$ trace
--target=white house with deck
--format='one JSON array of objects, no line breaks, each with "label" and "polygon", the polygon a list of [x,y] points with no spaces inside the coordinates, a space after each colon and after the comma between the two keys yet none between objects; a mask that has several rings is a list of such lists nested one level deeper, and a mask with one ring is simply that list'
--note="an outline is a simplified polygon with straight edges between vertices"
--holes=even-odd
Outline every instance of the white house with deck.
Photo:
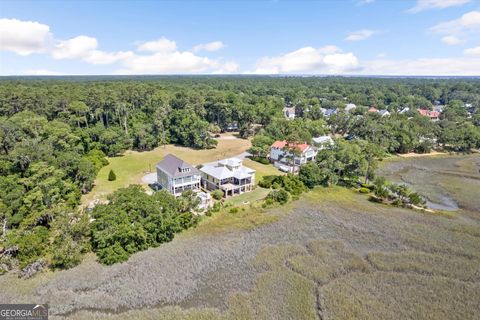
[{"label": "white house with deck", "polygon": [[214,190],[219,189],[223,191],[225,198],[252,191],[255,185],[255,170],[244,166],[241,159],[235,158],[230,158],[228,159],[221,160],[213,164],[206,164],[200,168],[201,176],[201,183],[204,188],[208,190]]},{"label": "white house with deck", "polygon": [[269,157],[271,162],[278,168],[282,171],[289,172],[294,172],[298,171],[301,165],[314,160],[317,154],[317,150],[311,146],[305,143],[292,143],[284,140],[282,141],[276,141],[272,144]]}]

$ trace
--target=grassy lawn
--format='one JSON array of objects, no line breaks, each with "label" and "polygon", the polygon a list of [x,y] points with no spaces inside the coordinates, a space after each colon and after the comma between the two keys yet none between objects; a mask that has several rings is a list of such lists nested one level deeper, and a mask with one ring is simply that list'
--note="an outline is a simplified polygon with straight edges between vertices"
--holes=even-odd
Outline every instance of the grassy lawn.
[{"label": "grassy lawn", "polygon": [[237,205],[241,205],[245,202],[251,203],[265,198],[268,194],[270,190],[265,188],[257,187],[256,189],[250,192],[244,193],[240,195],[230,198],[229,197],[226,201],[227,203],[231,203],[236,206]]},{"label": "grassy lawn", "polygon": [[215,213],[210,217],[205,217],[196,228],[188,230],[181,235],[183,236],[194,236],[204,234],[211,235],[238,230],[250,230],[260,225],[268,224],[277,221],[281,215],[277,213],[272,214],[258,206],[253,205],[249,206],[244,206],[236,212],[230,212],[231,207],[224,208],[220,211]]},{"label": "grassy lawn", "polygon": [[[151,151],[140,152],[127,150],[122,156],[116,157],[108,158],[109,164],[101,169],[97,176],[94,187],[91,192],[82,197],[82,203],[87,204],[91,201],[98,198],[103,199],[109,194],[118,189],[133,184],[143,184],[141,179],[144,175],[155,171],[155,166],[166,154],[171,153],[193,165],[196,165],[238,155],[246,151],[251,145],[249,140],[241,139],[219,139],[216,149],[198,150],[180,146],[170,145],[159,147]],[[108,173],[112,168],[118,178],[114,181],[108,181]]]},{"label": "grassy lawn", "polygon": [[271,175],[281,175],[285,174],[272,165],[271,164],[265,165],[247,158],[243,162],[244,165],[255,170],[256,170],[256,179],[257,183],[264,177],[262,176]]}]

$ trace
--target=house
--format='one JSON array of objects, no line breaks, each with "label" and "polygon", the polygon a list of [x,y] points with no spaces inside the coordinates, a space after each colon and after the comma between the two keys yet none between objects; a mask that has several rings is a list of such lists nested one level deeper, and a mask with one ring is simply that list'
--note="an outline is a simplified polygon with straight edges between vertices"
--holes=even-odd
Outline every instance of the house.
[{"label": "house", "polygon": [[372,106],[372,108],[371,106],[368,110],[369,113],[378,113],[378,109]]},{"label": "house", "polygon": [[300,166],[306,162],[315,160],[317,150],[311,146],[305,143],[290,143],[286,141],[275,141],[271,147],[269,159],[274,163],[274,165],[282,171],[289,172],[294,172],[298,171]]},{"label": "house", "polygon": [[404,114],[410,111],[410,108],[409,107],[405,107],[399,111],[399,114]]},{"label": "house", "polygon": [[379,110],[378,113],[381,117],[390,116],[390,112],[387,110]]},{"label": "house", "polygon": [[436,111],[432,111],[424,109],[417,109],[417,110],[421,116],[425,116],[429,117],[431,121],[437,121],[439,120],[440,112]]},{"label": "house", "polygon": [[331,108],[329,109],[322,108],[320,109],[324,116],[324,117],[328,117],[327,118],[337,113],[339,111],[336,109]]},{"label": "house", "polygon": [[316,150],[322,150],[330,146],[334,145],[334,141],[333,140],[330,136],[326,135],[322,136],[320,136],[312,138],[314,148],[316,148]]},{"label": "house", "polygon": [[252,191],[255,185],[255,170],[242,165],[242,160],[237,158],[229,158],[217,162],[217,163],[204,165],[200,170],[201,174],[201,185],[208,190],[214,190],[219,189],[223,191],[225,198],[251,191]]},{"label": "house", "polygon": [[434,106],[433,107],[433,111],[436,111],[440,113],[443,112],[443,111],[445,107],[445,105],[436,105]]},{"label": "house", "polygon": [[348,103],[350,104],[346,104],[345,108],[345,112],[349,112],[357,107],[356,106],[356,105],[352,103]]},{"label": "house", "polygon": [[189,190],[198,191],[200,187],[201,176],[199,170],[177,157],[169,153],[165,158],[156,165],[157,173],[157,183],[164,189],[168,191],[176,197],[181,195],[183,191]]},{"label": "house", "polygon": [[295,107],[285,107],[283,110],[283,111],[285,118],[290,119],[295,119]]}]

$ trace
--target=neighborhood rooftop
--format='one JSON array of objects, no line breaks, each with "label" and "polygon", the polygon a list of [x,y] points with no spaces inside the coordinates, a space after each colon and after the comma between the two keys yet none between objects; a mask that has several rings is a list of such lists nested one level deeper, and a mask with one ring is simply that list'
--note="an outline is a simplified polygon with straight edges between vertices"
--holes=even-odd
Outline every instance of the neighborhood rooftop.
[{"label": "neighborhood rooftop", "polygon": [[197,173],[199,173],[197,169],[181,159],[171,154],[167,154],[165,158],[156,165],[156,167],[166,172],[172,177],[177,177],[188,176]]},{"label": "neighborhood rooftop", "polygon": [[302,152],[309,148],[309,145],[305,143],[290,143],[284,140],[282,141],[275,141],[272,146],[273,148],[282,149],[286,147],[299,149]]},{"label": "neighborhood rooftop", "polygon": [[230,178],[243,179],[250,177],[255,171],[255,170],[242,166],[242,160],[235,158],[231,158],[218,161],[216,165],[208,164],[203,166],[200,170],[206,174],[220,180],[226,179]]}]

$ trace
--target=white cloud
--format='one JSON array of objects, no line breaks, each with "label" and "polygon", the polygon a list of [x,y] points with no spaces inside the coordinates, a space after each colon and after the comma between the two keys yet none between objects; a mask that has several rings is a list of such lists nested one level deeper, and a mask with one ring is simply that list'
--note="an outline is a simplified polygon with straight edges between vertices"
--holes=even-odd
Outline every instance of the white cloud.
[{"label": "white cloud", "polygon": [[125,52],[120,51],[118,52],[106,52],[97,50],[98,42],[96,38],[81,35],[71,39],[59,42],[50,53],[54,59],[81,59],[92,64],[111,64],[131,57],[135,54],[129,51]]},{"label": "white cloud", "polygon": [[363,30],[359,30],[349,33],[345,40],[350,41],[360,41],[365,40],[369,38],[378,32],[374,30],[365,29],[361,29]]},{"label": "white cloud", "polygon": [[470,12],[463,14],[460,18],[440,23],[430,28],[429,30],[436,33],[452,35],[467,32],[472,32],[476,33],[480,32],[480,11],[470,11]]},{"label": "white cloud", "polygon": [[299,73],[322,74],[332,74],[348,72],[358,70],[359,64],[357,58],[351,53],[341,53],[341,50],[335,46],[327,46],[321,48],[305,47],[283,55],[275,57],[266,57],[262,58],[257,62],[255,70],[250,73],[265,74]]},{"label": "white cloud", "polygon": [[30,70],[25,70],[24,73],[26,75],[31,75],[35,76],[46,75],[46,76],[53,75],[65,75],[65,74],[60,72],[43,69],[28,69]]},{"label": "white cloud", "polygon": [[212,73],[215,74],[233,74],[238,72],[239,68],[238,64],[232,61],[230,61],[225,63],[218,69],[213,71]]},{"label": "white cloud", "polygon": [[136,55],[123,61],[124,69],[117,71],[120,74],[181,74],[204,73],[230,73],[235,72],[238,68],[238,66],[232,62],[223,63],[219,60],[198,56],[191,52],[187,51],[176,51],[172,52],[158,52],[151,55]]},{"label": "white cloud", "polygon": [[110,64],[130,58],[134,56],[134,53],[130,51],[125,51],[127,52],[122,51],[116,52],[106,52],[98,50],[94,50],[89,52],[89,54],[85,57],[82,59],[85,61],[92,64]]},{"label": "white cloud", "polygon": [[193,52],[206,51],[212,52],[215,51],[219,50],[225,47],[225,46],[222,41],[215,41],[210,43],[195,45],[197,46],[193,47]]},{"label": "white cloud", "polygon": [[455,36],[445,36],[441,38],[441,40],[442,42],[448,45],[455,45],[460,44],[464,42],[465,41]]},{"label": "white cloud", "polygon": [[456,44],[462,43],[472,38],[476,38],[480,37],[480,11],[471,11],[462,15],[460,18],[440,23],[430,28],[429,31],[436,34],[445,35],[442,39],[443,42],[451,45]]},{"label": "white cloud", "polygon": [[[469,48],[464,50],[464,53],[467,55],[480,55],[480,46],[476,46],[478,47]],[[480,75],[480,70],[478,70],[479,72]]]},{"label": "white cloud", "polygon": [[467,3],[471,1],[472,0],[418,0],[415,6],[407,10],[407,12],[412,13],[416,13],[427,10],[434,9],[442,9],[455,6],[459,6]]},{"label": "white cloud", "polygon": [[71,39],[59,42],[54,48],[51,53],[54,59],[81,59],[87,57],[89,53],[97,48],[98,44],[97,40],[95,38],[81,35]]},{"label": "white cloud", "polygon": [[367,61],[362,65],[361,73],[367,75],[408,75],[443,76],[478,76],[480,73],[480,59],[476,58],[462,57],[456,58],[424,58],[414,59],[394,60],[378,59]]},{"label": "white cloud", "polygon": [[15,19],[0,19],[0,50],[13,52],[25,56],[35,53],[41,53],[47,50],[53,38],[49,26],[41,23],[30,21],[23,21]]},{"label": "white cloud", "polygon": [[137,48],[138,51],[157,52],[171,52],[176,50],[177,46],[176,47],[176,42],[168,39],[164,37],[161,38],[156,40],[145,42],[140,44]]},{"label": "white cloud", "polygon": [[[129,51],[106,52],[98,49],[99,45],[96,38],[84,35],[80,35],[66,40],[55,39],[48,26],[37,22],[23,21],[12,19],[0,19],[0,49],[14,52],[21,55],[28,55],[32,53],[42,53],[50,55],[53,59],[72,59],[81,60],[91,64],[106,64],[121,63],[125,68],[118,73],[141,74],[195,73],[233,73],[238,71],[238,65],[232,61],[225,62],[219,59],[212,59],[200,56],[192,52],[178,50],[175,42],[164,37],[151,41],[140,43],[137,47],[138,52],[148,52],[142,55]],[[225,45],[220,41],[213,42],[196,46],[196,51],[213,51],[221,49]],[[27,74],[37,75],[57,75],[58,73],[42,69],[26,70]]]}]

